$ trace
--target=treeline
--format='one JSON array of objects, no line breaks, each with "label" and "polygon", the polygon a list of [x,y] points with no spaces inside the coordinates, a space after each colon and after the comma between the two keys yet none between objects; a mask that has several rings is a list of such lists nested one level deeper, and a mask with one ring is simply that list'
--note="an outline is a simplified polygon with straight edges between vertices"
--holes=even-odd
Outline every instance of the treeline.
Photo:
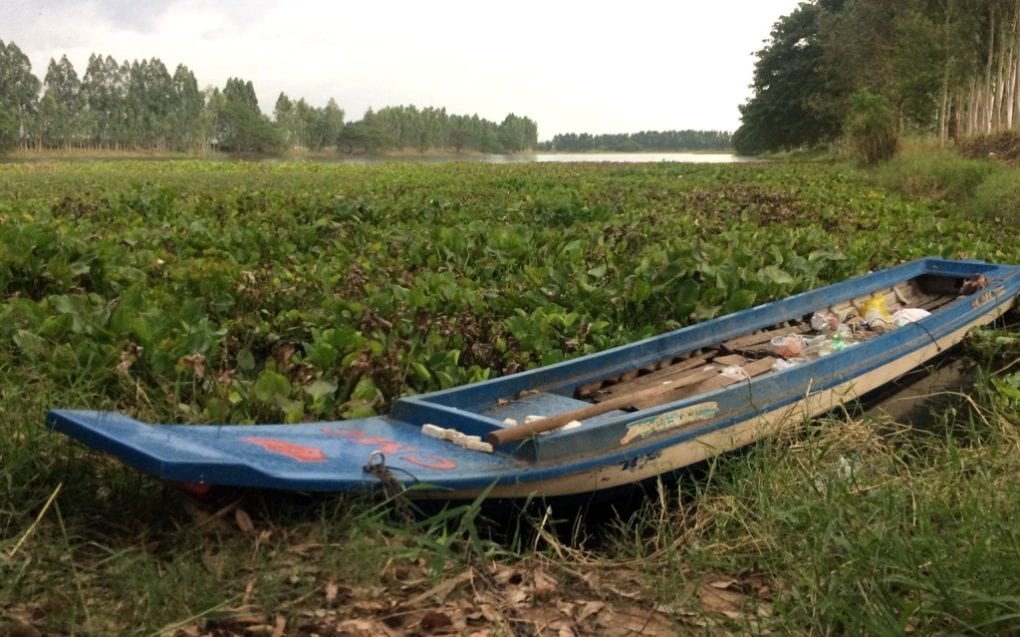
[{"label": "treeline", "polygon": [[598,151],[622,152],[660,151],[711,150],[726,150],[732,147],[731,133],[719,131],[672,130],[670,131],[645,131],[637,133],[607,134],[571,133],[555,135],[551,141],[539,143],[538,149],[548,151],[575,152]]},{"label": "treeline", "polygon": [[422,152],[434,149],[469,150],[491,153],[520,152],[537,146],[537,125],[533,120],[510,113],[500,124],[476,116],[452,115],[442,109],[401,106],[367,111],[361,121],[346,121],[343,109],[331,98],[323,108],[310,105],[303,98],[294,100],[281,92],[271,118],[261,111],[252,82],[230,77],[222,89],[212,87],[201,90],[192,71],[181,64],[171,73],[159,58],[119,62],[110,56],[91,55],[84,73],[80,76],[66,56],[50,61],[42,82],[32,73],[30,61],[14,42],[0,42],[0,151],[15,149],[67,149],[169,151],[197,152],[213,150],[232,152],[272,153],[290,149],[322,150],[335,148],[339,152],[374,152],[393,149],[415,149]]},{"label": "treeline", "polygon": [[[899,131],[932,135],[944,142],[957,138],[1020,128],[1020,0],[816,0],[804,3],[776,23],[764,48],[757,52],[752,98],[741,107],[742,125],[734,135],[734,144],[740,152],[760,152],[813,145],[838,139],[856,115],[859,123],[887,108]],[[855,104],[867,111],[854,114]]]},{"label": "treeline", "polygon": [[361,150],[368,152],[391,149],[414,149],[423,152],[433,149],[471,150],[486,153],[515,153],[534,149],[537,144],[538,129],[536,123],[527,117],[520,117],[512,113],[508,114],[500,124],[472,115],[449,115],[443,107],[438,109],[429,107],[422,109],[410,106],[384,107],[378,111],[368,110],[361,121],[345,125],[338,136],[337,144],[340,151],[349,153]]}]

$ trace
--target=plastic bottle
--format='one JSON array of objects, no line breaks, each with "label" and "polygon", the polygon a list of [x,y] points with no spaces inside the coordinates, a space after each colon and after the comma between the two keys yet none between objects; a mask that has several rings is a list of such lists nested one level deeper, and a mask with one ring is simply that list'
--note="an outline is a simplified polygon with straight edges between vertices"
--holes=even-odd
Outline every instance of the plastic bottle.
[{"label": "plastic bottle", "polygon": [[836,331],[832,337],[832,345],[833,351],[838,352],[846,348],[846,344],[840,331]]},{"label": "plastic bottle", "polygon": [[813,329],[820,332],[827,332],[836,331],[840,323],[839,319],[835,315],[830,312],[824,311],[818,311],[813,314],[810,322]]}]

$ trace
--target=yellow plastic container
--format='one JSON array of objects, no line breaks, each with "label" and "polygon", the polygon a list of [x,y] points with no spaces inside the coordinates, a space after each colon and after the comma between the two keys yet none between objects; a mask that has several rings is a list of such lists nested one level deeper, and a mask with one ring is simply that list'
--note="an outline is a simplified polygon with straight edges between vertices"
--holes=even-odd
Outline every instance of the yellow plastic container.
[{"label": "yellow plastic container", "polygon": [[879,322],[889,324],[891,320],[891,316],[886,306],[884,294],[877,293],[862,305],[861,313],[864,318],[870,325]]}]

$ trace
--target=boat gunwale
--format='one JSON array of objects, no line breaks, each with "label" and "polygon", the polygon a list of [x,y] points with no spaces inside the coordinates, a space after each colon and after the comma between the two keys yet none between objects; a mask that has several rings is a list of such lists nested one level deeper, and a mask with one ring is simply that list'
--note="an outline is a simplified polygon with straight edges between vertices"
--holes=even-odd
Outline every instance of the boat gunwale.
[{"label": "boat gunwale", "polygon": [[[626,427],[673,412],[677,412],[708,402],[723,403],[726,396],[744,392],[752,395],[764,385],[778,385],[779,392],[759,392],[771,400],[757,405],[759,413],[791,405],[803,399],[805,386],[811,393],[825,391],[906,357],[915,352],[995,310],[997,317],[1007,310],[998,308],[1014,303],[1010,297],[1004,297],[979,314],[963,303],[971,297],[963,296],[940,308],[940,321],[931,316],[838,352],[785,369],[762,375],[728,386],[623,415],[613,421],[600,423],[598,428]],[[745,412],[694,422],[653,435],[640,445],[629,445],[630,455],[642,455],[723,429],[754,416],[754,412]],[[571,439],[592,433],[582,428],[542,434],[534,444],[550,443],[561,437],[564,446]],[[605,449],[594,449],[589,455],[602,459],[607,458]],[[930,331],[923,321],[939,325]],[[843,374],[835,372],[834,368],[842,368]],[[831,369],[818,373],[825,368]]]},{"label": "boat gunwale", "polygon": [[[469,434],[482,435],[507,426],[499,420],[479,413],[484,406],[526,391],[545,391],[570,396],[575,388],[614,374],[640,369],[669,357],[688,353],[791,320],[799,320],[813,311],[868,295],[896,284],[928,274],[962,278],[978,272],[986,274],[1002,270],[1007,273],[1018,268],[979,261],[958,261],[927,257],[887,269],[865,274],[671,331],[558,363],[489,380],[396,400],[390,413],[391,417],[418,426],[435,421],[447,423]],[[562,435],[567,432],[556,432],[548,435]],[[646,414],[648,409],[632,413]]]}]

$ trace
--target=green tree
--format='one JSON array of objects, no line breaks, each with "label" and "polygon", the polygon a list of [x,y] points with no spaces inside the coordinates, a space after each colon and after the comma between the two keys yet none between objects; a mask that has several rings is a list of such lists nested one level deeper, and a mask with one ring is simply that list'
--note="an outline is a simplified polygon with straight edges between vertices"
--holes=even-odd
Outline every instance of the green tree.
[{"label": "green tree", "polygon": [[122,114],[124,110],[118,63],[110,56],[104,57],[97,54],[91,54],[82,82],[82,88],[86,110],[86,127],[95,146],[101,148],[108,148],[114,145]]},{"label": "green tree", "polygon": [[134,61],[129,64],[125,62],[126,71],[126,127],[123,138],[127,146],[137,148],[166,149],[173,124],[172,114],[176,100],[176,93],[172,78],[162,61],[157,58],[146,60]]},{"label": "green tree", "polygon": [[325,107],[321,109],[310,108],[305,111],[307,119],[305,123],[307,132],[307,147],[313,150],[319,150],[326,147],[336,146],[340,134],[344,126],[344,112],[339,107],[334,99],[330,98]]},{"label": "green tree", "polygon": [[361,121],[346,123],[337,138],[337,148],[349,154],[353,153],[357,147],[367,153],[372,153],[391,147],[393,141],[381,125],[373,109],[368,108]]},{"label": "green tree", "polygon": [[170,142],[173,148],[180,150],[193,150],[201,148],[206,140],[203,133],[201,116],[204,109],[205,99],[198,87],[197,80],[192,71],[183,65],[177,65],[172,78],[172,102],[170,111],[168,115],[170,127]]},{"label": "green tree", "polygon": [[73,66],[65,55],[58,62],[51,59],[43,82],[44,94],[39,104],[39,114],[36,127],[38,138],[43,145],[68,147],[78,142],[83,134],[83,117],[84,105],[81,82]]},{"label": "green tree", "polygon": [[229,78],[222,92],[222,100],[217,100],[216,137],[219,149],[230,152],[246,152],[265,153],[276,152],[282,149],[283,141],[278,130],[260,110],[252,82],[236,78]]},{"label": "green tree", "polygon": [[790,15],[782,17],[773,27],[770,39],[757,54],[753,84],[754,96],[740,108],[742,124],[733,137],[734,146],[740,152],[748,154],[813,145],[833,140],[840,135],[848,88],[838,81],[837,75],[828,61],[821,36],[822,17],[826,13],[842,9],[842,2],[820,2],[816,4],[802,3]]},{"label": "green tree", "polygon": [[885,98],[902,124],[913,132],[936,134],[942,142],[962,136],[1020,128],[1020,0],[814,0],[777,21],[767,46],[758,52],[753,96],[742,108],[742,125],[733,138],[735,146],[745,153],[826,142],[838,134],[838,123],[848,121],[853,94],[860,89]]},{"label": "green tree", "polygon": [[[955,81],[956,71],[950,68],[957,65],[950,50],[958,48],[958,44],[951,44],[952,33],[960,23],[952,0],[901,0],[897,2],[868,0],[849,0],[842,12],[825,15],[822,38],[826,52],[826,62],[849,91],[864,90],[885,96],[901,117],[920,131],[931,132],[936,122],[940,88],[944,81]],[[947,33],[941,22],[948,16],[956,26]]]},{"label": "green tree", "polygon": [[450,122],[445,108],[427,107],[420,112],[421,123],[419,133],[419,149],[422,153],[431,148],[450,148]]},{"label": "green tree", "polygon": [[18,145],[27,146],[29,127],[37,109],[37,99],[40,89],[41,83],[31,72],[31,62],[14,42],[6,43],[0,40],[0,149],[9,149]]},{"label": "green tree", "polygon": [[890,158],[896,153],[898,142],[898,116],[887,98],[862,89],[853,96],[846,131],[860,162],[865,165],[874,165]]},{"label": "green tree", "polygon": [[311,150],[316,150],[320,148],[318,139],[316,133],[316,122],[318,118],[318,111],[301,97],[294,106],[295,128],[299,146]]},{"label": "green tree", "polygon": [[534,149],[537,144],[537,125],[527,117],[520,117],[510,112],[499,126],[498,137],[503,151],[511,153]]},{"label": "green tree", "polygon": [[596,149],[617,152],[627,152],[653,150],[664,151],[709,150],[728,150],[732,148],[731,134],[724,131],[672,130],[668,131],[643,131],[631,134],[604,134],[598,135],[570,133],[558,134],[551,140],[538,145],[539,149],[546,150],[576,152]]},{"label": "green tree", "polygon": [[455,115],[449,118],[448,144],[459,153],[463,151],[471,142],[471,134],[468,128],[467,117]]},{"label": "green tree", "polygon": [[285,93],[281,92],[276,101],[274,107],[274,121],[280,132],[283,141],[286,146],[292,148],[299,144],[299,139],[295,107],[294,103]]},{"label": "green tree", "polygon": [[4,104],[0,103],[0,154],[7,152],[13,148],[18,138],[19,122],[17,115],[14,111]]}]

